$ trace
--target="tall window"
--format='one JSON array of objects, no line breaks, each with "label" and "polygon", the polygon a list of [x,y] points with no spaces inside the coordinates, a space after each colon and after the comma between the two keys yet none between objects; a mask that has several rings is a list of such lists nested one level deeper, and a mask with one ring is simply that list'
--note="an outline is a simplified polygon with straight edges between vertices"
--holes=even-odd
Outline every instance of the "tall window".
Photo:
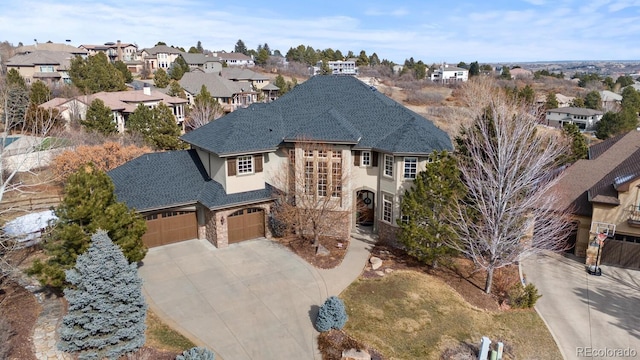
[{"label": "tall window", "polygon": [[305,190],[305,194],[312,194],[314,185],[313,186],[314,174],[314,162],[312,161],[306,161],[305,164],[305,175],[304,182]]},{"label": "tall window", "polygon": [[239,156],[237,159],[237,173],[240,174],[250,174],[254,172],[253,165],[253,156],[249,155],[247,156]]},{"label": "tall window", "polygon": [[405,157],[404,160],[404,179],[414,179],[416,178],[417,170],[417,158],[415,157]]},{"label": "tall window", "polygon": [[388,194],[383,194],[383,212],[382,217],[383,221],[390,223],[392,222],[393,196]]},{"label": "tall window", "polygon": [[317,165],[318,169],[318,196],[327,196],[328,174],[328,165],[326,161],[318,161]]},{"label": "tall window", "polygon": [[362,151],[361,154],[361,165],[365,167],[371,166],[371,152],[369,151]]},{"label": "tall window", "polygon": [[341,190],[342,180],[342,166],[341,162],[334,161],[332,164],[332,182],[331,180],[332,188],[332,197],[341,197],[341,193],[342,189]]},{"label": "tall window", "polygon": [[384,175],[389,177],[393,177],[393,173],[394,157],[391,155],[384,154]]}]

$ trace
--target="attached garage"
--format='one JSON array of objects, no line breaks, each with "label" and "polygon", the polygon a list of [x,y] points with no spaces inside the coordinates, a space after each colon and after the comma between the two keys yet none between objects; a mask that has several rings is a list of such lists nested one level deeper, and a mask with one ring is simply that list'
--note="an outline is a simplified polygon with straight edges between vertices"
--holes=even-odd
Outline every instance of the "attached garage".
[{"label": "attached garage", "polygon": [[248,208],[244,209],[238,210],[227,216],[228,226],[228,243],[230,244],[266,236],[265,235],[265,217],[264,210],[260,208]]},{"label": "attached garage", "polygon": [[149,248],[173,243],[197,238],[198,231],[196,211],[165,211],[160,213],[149,214],[145,216],[147,227],[147,231],[142,238],[145,245]]}]

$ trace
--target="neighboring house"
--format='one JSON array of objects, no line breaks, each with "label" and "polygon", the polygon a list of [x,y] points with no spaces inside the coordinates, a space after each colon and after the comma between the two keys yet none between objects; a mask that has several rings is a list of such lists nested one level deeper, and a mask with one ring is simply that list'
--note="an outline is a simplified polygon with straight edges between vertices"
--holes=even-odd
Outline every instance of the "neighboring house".
[{"label": "neighboring house", "polygon": [[614,92],[608,90],[604,90],[599,92],[601,98],[602,104],[602,109],[605,111],[618,111],[620,108],[622,100],[622,96]]},{"label": "neighboring house", "polygon": [[[358,75],[358,69],[355,60],[337,60],[335,61],[327,61],[327,65],[333,75],[351,75],[353,76]],[[313,75],[317,75],[321,73],[323,66],[323,61],[318,61],[313,69]]]},{"label": "neighboring house", "polygon": [[156,45],[155,47],[142,49],[140,53],[140,57],[144,63],[152,73],[161,68],[166,71],[170,68],[171,65],[182,52],[175,48],[164,45]]},{"label": "neighboring house", "polygon": [[588,244],[594,240],[596,225],[599,223],[615,225],[615,234],[605,241],[601,258],[604,264],[635,268],[640,268],[640,148],[640,131],[634,131],[621,135],[589,147],[589,158],[578,161],[566,169],[555,189],[559,197],[556,204],[557,210],[572,213],[577,227],[571,238],[575,245],[574,254],[580,257],[585,257]]},{"label": "neighboring house", "polygon": [[230,53],[224,52],[213,52],[212,55],[219,58],[221,62],[225,63],[229,66],[247,67],[251,67],[255,66],[255,63],[253,57],[248,56],[241,53],[229,52]]},{"label": "neighboring house", "polygon": [[217,57],[207,56],[203,54],[199,53],[191,53],[183,52],[179,54],[185,61],[189,66],[190,70],[196,69],[200,69],[207,73],[219,73],[222,69],[222,63]]},{"label": "neighboring house", "polygon": [[47,42],[48,43],[37,43],[34,45],[30,45],[18,47],[15,51],[16,55],[33,53],[34,52],[41,51],[62,52],[72,54],[72,56],[80,56],[84,58],[89,55],[87,51],[67,44]]},{"label": "neighboring house", "polygon": [[226,79],[215,73],[205,73],[199,70],[195,70],[184,74],[182,78],[179,82],[180,86],[185,90],[189,104],[193,106],[195,96],[200,93],[203,84],[209,93],[222,104],[225,112],[230,112],[235,110],[240,107],[246,107],[257,101],[257,94],[253,89],[251,83],[245,81],[241,82],[236,82]]},{"label": "neighboring house", "polygon": [[528,79],[533,78],[533,72],[529,70],[521,68],[512,68],[514,69],[510,69],[511,78],[514,79]]},{"label": "neighboring house", "polygon": [[100,52],[105,54],[111,62],[119,61],[128,62],[132,62],[138,60],[137,56],[138,50],[137,44],[123,43],[119,40],[116,42],[108,42],[103,45],[94,45],[84,44],[79,46],[79,48],[87,51],[90,57]]},{"label": "neighboring house", "polygon": [[558,104],[559,108],[572,106],[571,105],[575,99],[575,97],[567,96],[564,95],[559,93],[556,93],[556,97]]},{"label": "neighboring house", "polygon": [[[352,211],[353,215],[343,224],[336,224],[335,232],[347,235],[359,224],[370,225],[382,241],[395,241],[402,194],[411,186],[417,173],[425,168],[429,154],[435,151],[452,150],[450,137],[430,121],[406,108],[355,78],[348,76],[316,76],[297,86],[278,101],[256,104],[229,114],[182,136],[192,149],[143,155],[109,172],[118,198],[146,218],[148,230],[143,239],[149,247],[195,238],[205,239],[221,249],[232,243],[270,235],[268,221],[274,198],[275,187],[281,174],[297,168],[293,164],[305,164],[305,171],[294,170],[291,174],[303,182],[306,190],[334,198],[342,211]],[[365,216],[356,216],[356,205],[366,207]],[[340,181],[342,173],[349,179],[346,183]],[[331,176],[321,169],[331,169]]]},{"label": "neighboring house", "polygon": [[228,68],[224,68],[220,71],[220,75],[224,78],[237,82],[248,82],[252,85],[255,90],[260,90],[269,83],[270,78],[266,76],[245,68]]},{"label": "neighboring house", "polygon": [[78,119],[86,119],[86,112],[93,100],[100,99],[112,110],[113,118],[119,132],[124,133],[126,126],[126,122],[129,116],[135,111],[140,103],[151,108],[156,106],[161,102],[171,108],[178,124],[182,126],[185,118],[185,108],[187,104],[187,100],[176,97],[169,96],[157,90],[152,90],[148,87],[144,87],[142,90],[138,90],[114,92],[101,92],[90,95],[82,95],[69,100],[57,98],[51,100],[39,106],[46,108],[57,108],[60,112],[60,116],[68,122]]},{"label": "neighboring house", "polygon": [[576,124],[581,131],[592,131],[596,123],[600,121],[604,113],[602,111],[585,108],[569,107],[561,107],[563,108],[548,109],[546,113],[546,119],[547,125],[554,127],[561,128],[567,123]]},{"label": "neighboring house", "polygon": [[271,83],[269,83],[261,88],[261,92],[262,91],[264,96],[265,102],[270,102],[276,100],[278,97],[280,89],[275,85]]},{"label": "neighboring house", "polygon": [[39,50],[16,55],[6,61],[6,70],[16,69],[24,79],[27,84],[40,80],[53,87],[71,83],[71,79],[68,73],[70,68],[71,60],[77,55],[72,53],[60,51]]},{"label": "neighboring house", "polygon": [[443,83],[447,83],[464,82],[468,81],[469,73],[467,69],[457,67],[446,64],[442,64],[439,68],[435,69],[431,74],[430,79],[435,82]]}]

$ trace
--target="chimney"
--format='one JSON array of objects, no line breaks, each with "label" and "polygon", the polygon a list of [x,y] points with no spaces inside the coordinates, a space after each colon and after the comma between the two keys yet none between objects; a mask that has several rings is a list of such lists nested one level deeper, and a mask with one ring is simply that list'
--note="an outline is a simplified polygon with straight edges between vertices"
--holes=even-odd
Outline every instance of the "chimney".
[{"label": "chimney", "polygon": [[145,84],[143,88],[143,94],[147,96],[151,96],[151,89],[149,85],[147,84]]},{"label": "chimney", "polygon": [[122,61],[122,54],[121,41],[119,40],[117,40],[117,60]]}]

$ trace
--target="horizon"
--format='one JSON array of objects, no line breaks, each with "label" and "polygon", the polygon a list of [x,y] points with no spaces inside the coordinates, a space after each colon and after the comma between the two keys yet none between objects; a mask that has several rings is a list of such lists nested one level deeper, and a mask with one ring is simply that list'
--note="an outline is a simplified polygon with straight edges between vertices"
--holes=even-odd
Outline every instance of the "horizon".
[{"label": "horizon", "polygon": [[[636,45],[640,27],[640,4],[623,0],[587,1],[565,0],[554,2],[545,0],[497,1],[479,6],[469,3],[452,4],[442,1],[426,4],[416,0],[405,0],[391,4],[380,0],[372,0],[364,4],[342,3],[340,7],[320,6],[310,8],[304,4],[288,0],[268,4],[252,0],[236,4],[215,4],[202,0],[190,0],[177,3],[171,0],[143,1],[108,0],[95,2],[84,0],[26,0],[5,4],[0,19],[0,33],[12,44],[30,45],[33,41],[63,43],[69,38],[72,45],[98,45],[119,40],[125,43],[135,43],[141,48],[150,48],[160,41],[186,50],[200,42],[205,50],[231,52],[240,38],[250,50],[267,43],[272,50],[279,50],[284,56],[289,49],[302,45],[321,50],[332,48],[346,54],[351,50],[357,56],[362,49],[369,56],[375,52],[381,60],[386,59],[399,64],[412,57],[427,64],[470,62],[504,64],[543,62],[588,62],[592,61],[631,62],[640,60],[640,49]],[[615,60],[578,60],[604,58]]]}]

